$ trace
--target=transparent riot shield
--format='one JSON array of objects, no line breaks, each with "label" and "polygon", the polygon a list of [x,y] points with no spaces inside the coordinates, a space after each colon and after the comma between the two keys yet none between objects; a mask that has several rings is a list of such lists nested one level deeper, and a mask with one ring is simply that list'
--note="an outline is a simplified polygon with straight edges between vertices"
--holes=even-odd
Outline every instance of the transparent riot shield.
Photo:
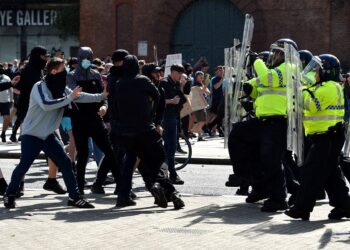
[{"label": "transparent riot shield", "polygon": [[232,85],[232,64],[233,48],[225,48],[224,52],[225,66],[225,70],[224,81],[225,85],[224,90],[225,105],[224,130],[225,135],[224,140],[224,145],[226,149],[227,147],[228,141],[228,137],[231,130],[230,117],[229,119],[230,113],[230,106],[232,95],[232,89],[231,91]]},{"label": "transparent riot shield", "polygon": [[343,146],[342,153],[344,158],[350,158],[350,122],[349,122],[346,127],[346,133],[345,142]]},{"label": "transparent riot shield", "polygon": [[225,148],[227,147],[228,137],[230,133],[232,128],[231,117],[232,101],[234,90],[234,81],[236,73],[237,64],[239,56],[240,50],[240,42],[238,39],[234,39],[234,46],[231,48],[225,48],[225,64],[224,87],[225,108],[224,127],[224,142]]},{"label": "transparent riot shield", "polygon": [[253,17],[248,14],[246,14],[245,18],[245,22],[242,42],[240,47],[240,51],[239,55],[235,69],[235,83],[233,97],[231,103],[231,110],[230,119],[231,123],[236,123],[241,121],[243,116],[244,116],[244,112],[240,102],[240,98],[242,95],[242,90],[243,84],[246,80],[246,73],[247,57],[250,50],[254,27],[254,21]]},{"label": "transparent riot shield", "polygon": [[287,139],[287,149],[294,152],[297,158],[297,165],[300,166],[303,164],[304,142],[303,119],[303,99],[301,78],[302,66],[299,56],[298,52],[292,45],[285,43],[284,49],[285,51],[286,76],[287,102],[287,114],[288,118]]}]

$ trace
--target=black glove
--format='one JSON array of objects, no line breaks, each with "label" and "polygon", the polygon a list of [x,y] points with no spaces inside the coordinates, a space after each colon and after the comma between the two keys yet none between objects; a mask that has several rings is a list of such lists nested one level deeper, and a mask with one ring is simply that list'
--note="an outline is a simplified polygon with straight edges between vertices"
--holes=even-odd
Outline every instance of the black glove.
[{"label": "black glove", "polygon": [[250,65],[253,65],[255,61],[258,57],[258,54],[255,52],[250,52],[249,55],[249,61]]},{"label": "black glove", "polygon": [[243,90],[246,95],[250,95],[252,93],[253,89],[253,87],[248,83],[244,83],[243,86]]},{"label": "black glove", "polygon": [[242,105],[246,112],[250,112],[254,110],[254,105],[252,100],[243,100],[242,102],[241,100],[241,105]]}]

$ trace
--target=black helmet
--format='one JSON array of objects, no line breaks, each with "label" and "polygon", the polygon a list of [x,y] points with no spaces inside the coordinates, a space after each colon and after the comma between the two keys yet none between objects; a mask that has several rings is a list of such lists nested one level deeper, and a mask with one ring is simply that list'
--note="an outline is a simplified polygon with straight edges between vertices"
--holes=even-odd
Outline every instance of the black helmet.
[{"label": "black helmet", "polygon": [[276,41],[271,45],[271,49],[272,51],[277,50],[285,51],[284,50],[284,43],[287,43],[291,45],[297,50],[298,50],[298,47],[296,43],[292,40],[288,38],[281,38]]},{"label": "black helmet", "polygon": [[311,60],[313,56],[313,54],[308,50],[300,50],[299,52],[299,56],[302,63],[302,67],[303,69],[308,65]]},{"label": "black helmet", "polygon": [[259,59],[260,58],[266,63],[270,55],[270,52],[268,51],[263,51],[259,53],[258,54]]},{"label": "black helmet", "polygon": [[271,53],[269,58],[268,61],[271,67],[277,67],[285,61],[284,54],[284,44],[287,43],[291,45],[297,50],[298,50],[298,47],[296,43],[292,40],[288,38],[281,38],[274,42],[270,47],[270,49]]},{"label": "black helmet", "polygon": [[320,70],[320,74],[321,82],[328,81],[334,81],[339,82],[340,80],[340,78],[341,68],[339,59],[333,55],[329,54],[323,54],[318,57],[321,59],[322,65],[322,69]]}]

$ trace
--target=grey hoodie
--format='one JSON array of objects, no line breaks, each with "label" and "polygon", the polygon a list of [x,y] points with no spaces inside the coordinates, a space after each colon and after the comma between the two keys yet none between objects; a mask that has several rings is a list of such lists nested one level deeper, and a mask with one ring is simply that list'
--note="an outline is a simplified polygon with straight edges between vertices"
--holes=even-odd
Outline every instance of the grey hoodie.
[{"label": "grey hoodie", "polygon": [[[22,135],[29,135],[37,137],[40,139],[44,140],[58,128],[62,119],[64,107],[68,105],[73,101],[73,97],[71,96],[72,90],[67,87],[65,91],[67,96],[59,99],[52,99],[52,95],[44,81],[40,81],[34,85],[30,95],[30,99],[29,108],[26,116],[23,123],[22,128]],[[79,96],[73,102],[88,103],[95,102],[99,102],[106,99],[103,94],[89,94],[81,92]]]}]

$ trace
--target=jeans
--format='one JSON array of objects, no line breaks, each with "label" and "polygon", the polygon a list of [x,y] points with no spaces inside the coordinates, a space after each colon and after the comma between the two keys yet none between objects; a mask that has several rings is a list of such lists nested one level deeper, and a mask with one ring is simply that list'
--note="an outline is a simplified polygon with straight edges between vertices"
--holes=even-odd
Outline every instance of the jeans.
[{"label": "jeans", "polygon": [[166,156],[166,162],[167,162],[170,175],[170,178],[175,178],[177,174],[175,168],[175,155],[177,144],[177,118],[175,117],[165,117],[163,121],[163,125],[164,133],[163,135],[164,145]]},{"label": "jeans", "polygon": [[17,165],[12,174],[11,181],[6,192],[6,195],[15,195],[18,189],[23,176],[24,176],[29,169],[34,160],[36,159],[42,149],[48,157],[56,164],[58,168],[62,173],[63,178],[69,194],[69,197],[75,199],[79,197],[79,192],[76,180],[73,173],[70,160],[66,153],[62,144],[53,133],[44,140],[38,138],[33,136],[27,135],[22,135],[21,148],[21,156],[20,163]]},{"label": "jeans", "polygon": [[89,138],[88,147],[89,145],[89,152],[90,156],[92,153],[98,167],[100,166],[101,162],[103,159],[104,155],[102,151],[100,150],[96,144],[92,139],[93,138]]}]

